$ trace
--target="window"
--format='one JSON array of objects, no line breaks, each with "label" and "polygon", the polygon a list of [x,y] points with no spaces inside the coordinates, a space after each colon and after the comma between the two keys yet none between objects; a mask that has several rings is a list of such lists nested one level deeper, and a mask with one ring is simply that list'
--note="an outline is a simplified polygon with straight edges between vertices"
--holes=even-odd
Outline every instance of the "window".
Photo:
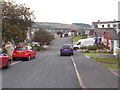
[{"label": "window", "polygon": [[113,27],[116,27],[116,24],[113,24]]},{"label": "window", "polygon": [[102,28],[104,28],[104,25],[102,25]]},{"label": "window", "polygon": [[110,27],[110,24],[108,24],[108,27]]},{"label": "window", "polygon": [[15,50],[27,50],[27,48],[25,47],[16,47]]},{"label": "window", "polygon": [[78,42],[77,45],[80,45],[81,43],[82,42]]},{"label": "window", "polygon": [[117,41],[117,45],[116,45],[119,49],[120,47],[120,41]]},{"label": "window", "polygon": [[118,25],[118,29],[120,29],[120,22]]}]

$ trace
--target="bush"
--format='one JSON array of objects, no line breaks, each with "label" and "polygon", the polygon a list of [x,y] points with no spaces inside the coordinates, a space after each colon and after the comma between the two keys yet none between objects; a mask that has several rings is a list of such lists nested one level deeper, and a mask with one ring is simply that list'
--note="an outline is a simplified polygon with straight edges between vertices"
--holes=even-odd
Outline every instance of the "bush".
[{"label": "bush", "polygon": [[90,51],[89,50],[85,50],[85,53],[89,53]]},{"label": "bush", "polygon": [[81,47],[79,48],[81,49],[87,49],[87,46],[83,46]]},{"label": "bush", "polygon": [[40,51],[40,46],[35,45],[33,46],[32,46],[35,51]]},{"label": "bush", "polygon": [[7,49],[5,48],[1,48],[3,49],[5,53],[7,53]]},{"label": "bush", "polygon": [[98,46],[94,45],[90,46],[88,46],[87,49],[90,50],[97,50],[98,48]]}]

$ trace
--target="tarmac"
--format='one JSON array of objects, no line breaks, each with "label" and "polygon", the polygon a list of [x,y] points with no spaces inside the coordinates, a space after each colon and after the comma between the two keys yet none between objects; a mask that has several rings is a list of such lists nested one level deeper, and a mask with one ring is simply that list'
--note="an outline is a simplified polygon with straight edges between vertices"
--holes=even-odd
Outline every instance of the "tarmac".
[{"label": "tarmac", "polygon": [[[90,56],[86,55],[90,58],[107,58],[114,59],[118,59],[115,55],[111,54],[107,54],[103,55],[88,55]],[[113,69],[109,69],[111,72],[119,77],[120,77],[120,70]],[[105,62],[101,62],[99,63],[103,63],[111,65],[115,65],[120,66],[120,64],[111,63]],[[119,60],[120,60],[120,59],[119,58]]]}]

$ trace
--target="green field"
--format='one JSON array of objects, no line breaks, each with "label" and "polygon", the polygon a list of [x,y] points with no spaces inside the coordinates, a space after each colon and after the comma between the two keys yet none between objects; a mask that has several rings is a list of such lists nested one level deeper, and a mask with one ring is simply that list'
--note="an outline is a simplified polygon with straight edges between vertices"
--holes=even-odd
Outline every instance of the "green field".
[{"label": "green field", "polygon": [[77,36],[72,38],[73,42],[77,42],[79,40],[83,38],[81,36]]}]

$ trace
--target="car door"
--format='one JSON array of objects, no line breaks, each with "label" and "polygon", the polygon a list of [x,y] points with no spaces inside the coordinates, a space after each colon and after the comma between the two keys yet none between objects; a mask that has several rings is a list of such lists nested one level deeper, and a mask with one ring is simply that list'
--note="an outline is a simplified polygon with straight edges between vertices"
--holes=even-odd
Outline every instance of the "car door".
[{"label": "car door", "polygon": [[2,58],[2,66],[5,66],[7,63],[9,59],[9,56],[5,53],[3,53]]},{"label": "car door", "polygon": [[31,58],[33,58],[35,54],[34,50],[31,46],[28,50],[30,54]]}]

